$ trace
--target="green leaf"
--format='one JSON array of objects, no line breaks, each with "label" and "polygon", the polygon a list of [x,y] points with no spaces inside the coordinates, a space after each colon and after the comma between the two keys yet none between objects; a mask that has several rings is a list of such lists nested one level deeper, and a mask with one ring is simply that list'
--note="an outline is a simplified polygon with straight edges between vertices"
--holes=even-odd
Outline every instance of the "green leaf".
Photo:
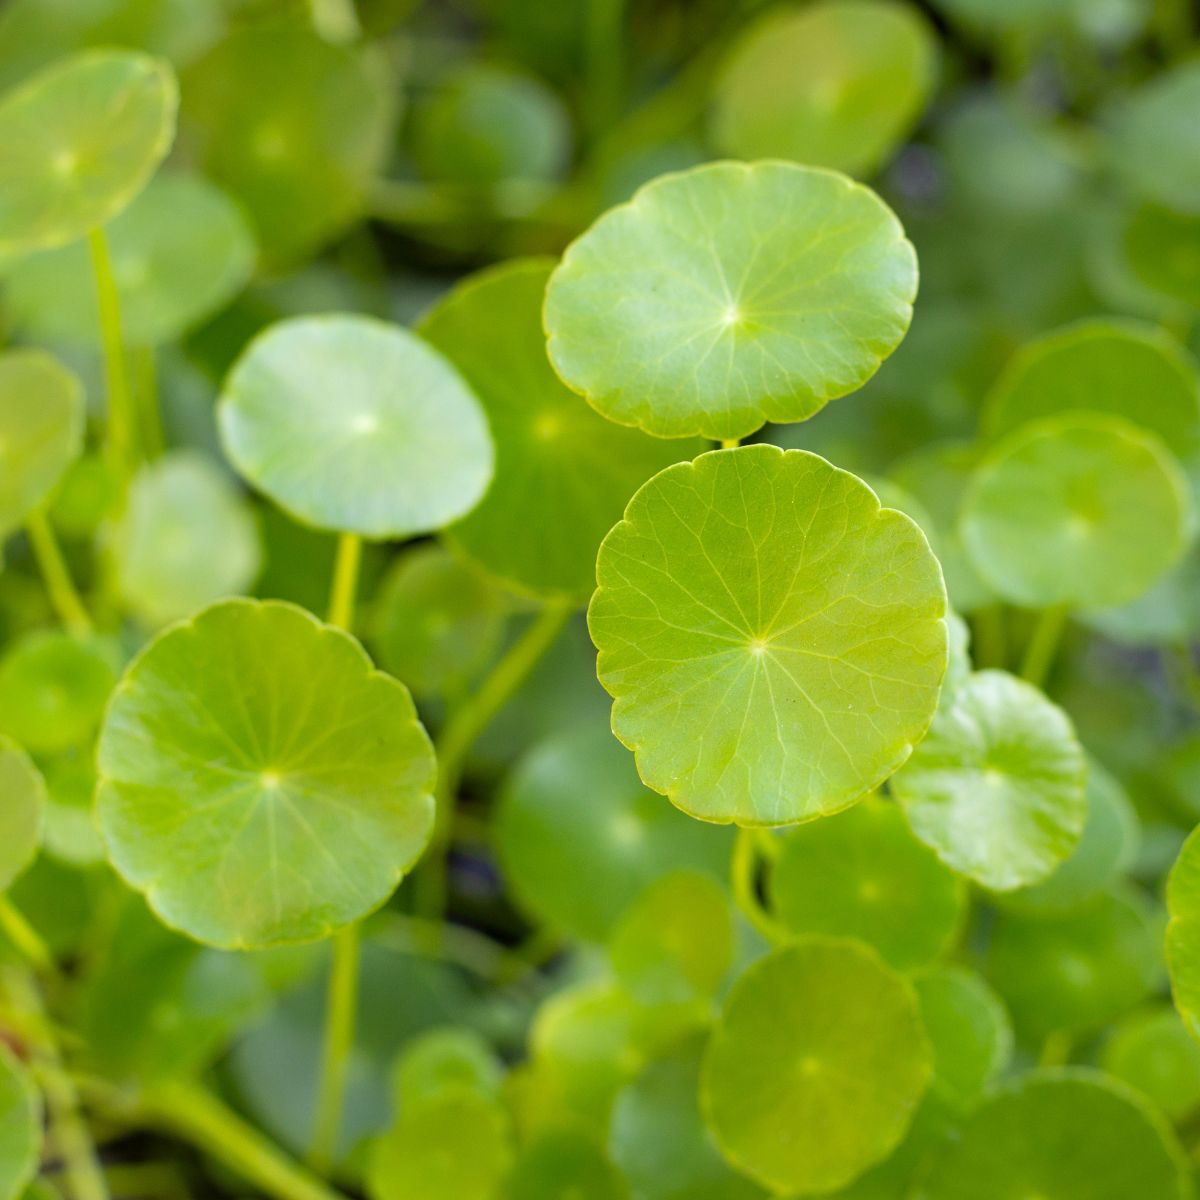
[{"label": "green leaf", "polygon": [[1086,610],[1107,608],[1136,599],[1166,574],[1183,553],[1191,522],[1190,492],[1183,471],[1157,438],[1118,418],[1076,413],[1027,424],[994,447],[983,459],[963,503],[961,522],[963,540],[976,568],[994,590],[1008,601],[1029,607],[1064,605]]},{"label": "green leaf", "polygon": [[104,861],[105,853],[94,818],[93,805],[95,778],[91,745],[86,750],[59,756],[44,765],[47,794],[43,840],[44,850],[63,864],[85,866]]},{"label": "green leaf", "polygon": [[112,646],[95,638],[77,638],[66,633],[42,629],[10,642],[0,662],[0,732],[6,733],[34,753],[61,751],[86,742],[98,724],[117,677]]},{"label": "green leaf", "polygon": [[1152,204],[1139,205],[1126,219],[1120,232],[1120,249],[1125,263],[1138,283],[1173,305],[1182,305],[1190,309],[1200,308],[1200,256],[1195,248],[1200,234],[1200,215],[1181,213]]},{"label": "green leaf", "polygon": [[85,416],[83,390],[79,379],[49,355],[37,349],[9,349],[0,354],[0,532],[6,533],[17,527],[48,498],[82,448]]},{"label": "green leaf", "polygon": [[640,489],[601,547],[588,623],[599,652],[598,677],[614,699],[612,729],[635,754],[642,779],[690,814],[714,822],[754,825],[791,823],[838,811],[857,801],[904,763],[931,721],[947,662],[944,591],[939,568],[924,536],[907,516],[884,508],[865,484],[814,455],[763,444],[715,452],[665,470]]},{"label": "green leaf", "polygon": [[836,173],[777,162],[713,164],[660,178],[642,188],[631,201],[608,212],[568,248],[547,289],[545,316],[549,355],[560,376],[608,419],[664,437],[699,435],[719,439],[744,438],[768,420],[790,422],[808,419],[829,401],[860,388],[901,341],[910,322],[917,283],[916,256],[895,216],[873,192]]},{"label": "green leaf", "polygon": [[598,415],[556,377],[547,358],[540,314],[552,263],[547,259],[515,260],[472,277],[451,292],[421,321],[419,332],[460,370],[484,407],[496,445],[496,476],[483,502],[447,532],[451,544],[512,586],[541,596],[559,594],[585,599],[594,588],[596,550],[636,489],[659,470],[706,448],[702,442],[671,443],[614,424]]},{"label": "green leaf", "polygon": [[1157,435],[1171,451],[1184,460],[1200,447],[1200,389],[1195,361],[1175,338],[1155,326],[1127,320],[1091,319],[1077,322],[1026,343],[1010,360],[985,401],[984,423],[989,436],[1004,436],[1025,423],[1067,412],[1095,412],[1122,418]]},{"label": "green leaf", "polygon": [[152,629],[189,615],[213,601],[245,590],[257,576],[261,559],[258,528],[254,515],[238,488],[209,459],[191,450],[174,451],[142,468],[130,486],[126,504],[113,531],[112,550],[118,586],[127,607],[146,626]]},{"label": "green leaf", "polygon": [[497,850],[507,885],[522,906],[554,927],[588,941],[604,941],[622,914],[649,885],[672,870],[702,870],[715,880],[727,879],[733,842],[729,832],[692,822],[643,787],[628,755],[603,727],[588,724],[536,746],[514,771],[501,792],[496,821]]},{"label": "green leaf", "polygon": [[[119,296],[123,337],[134,346],[154,346],[178,337],[218,311],[247,283],[254,268],[256,252],[253,236],[239,208],[225,193],[197,175],[160,175],[105,229]],[[87,246],[76,243],[23,258],[4,274],[5,295],[17,327],[37,338],[53,341],[99,343],[101,334]]]},{"label": "green leaf", "polygon": [[93,50],[65,59],[35,75],[0,99],[0,144],[6,148],[0,176],[0,254],[16,254],[63,245],[83,237],[120,213],[142,190],[167,153],[174,138],[178,91],[168,63],[130,51]]},{"label": "green leaf", "polygon": [[1162,981],[1161,930],[1144,899],[1137,892],[1114,891],[1094,897],[1086,906],[1058,916],[1003,913],[997,917],[987,955],[986,972],[1009,1006],[1019,1032],[1034,1042],[1058,1032],[1076,1033],[1097,1030],[1149,998]]},{"label": "green leaf", "polygon": [[500,1195],[505,1200],[561,1200],[567,1196],[572,1200],[629,1200],[630,1190],[618,1169],[609,1160],[598,1141],[582,1129],[565,1126],[544,1131],[523,1147]]},{"label": "green leaf", "polygon": [[708,1125],[727,1160],[775,1192],[824,1192],[845,1186],[899,1145],[931,1076],[931,1053],[911,986],[865,946],[852,941],[807,938],[756,961],[733,988],[707,1048],[702,1069],[701,1105]]},{"label": "green leaf", "polygon": [[392,138],[395,105],[379,61],[362,49],[328,43],[302,22],[266,22],[237,28],[183,74],[183,119],[200,169],[242,202],[251,217],[264,255],[273,263],[298,260],[318,248],[360,216],[370,183],[382,173]]},{"label": "green leaf", "polygon": [[1011,1200],[1015,1197],[1069,1197],[1076,1200],[1187,1200],[1193,1195],[1186,1173],[1185,1159],[1169,1126],[1140,1095],[1091,1070],[1038,1071],[1008,1084],[989,1097],[973,1113],[926,1178],[922,1194],[932,1200]]},{"label": "green leaf", "polygon": [[42,1142],[42,1105],[29,1074],[5,1044],[0,1044],[0,1200],[17,1200],[37,1172]]},{"label": "green leaf", "polygon": [[1200,1038],[1200,828],[1193,831],[1184,844],[1168,878],[1167,903],[1170,918],[1166,935],[1166,953],[1175,1004],[1193,1036]]},{"label": "green leaf", "polygon": [[949,706],[941,711],[906,767],[892,780],[891,789],[905,810],[914,833],[954,869],[986,887],[1003,892],[1044,880],[1077,846],[1085,824],[1087,808],[1085,793],[1086,761],[1068,716],[1031,685],[1001,671],[987,670],[976,673],[957,689]]},{"label": "green leaf", "polygon": [[498,1096],[503,1076],[503,1065],[482,1035],[473,1029],[455,1026],[443,1026],[428,1030],[407,1044],[397,1059],[392,1071],[393,1095],[397,1111],[403,1113],[424,1104],[446,1092],[458,1089],[470,1089],[487,1096]]},{"label": "green leaf", "polygon": [[914,837],[901,811],[894,805],[871,799],[834,817],[804,825],[788,835],[770,875],[770,892],[778,917],[791,932],[856,938],[873,947],[890,965],[903,970],[926,964],[944,955],[959,932],[965,912],[965,891],[962,881],[938,860],[937,856]]},{"label": "green leaf", "polygon": [[226,380],[218,412],[223,448],[241,474],[294,517],[319,528],[350,532],[373,538],[398,538],[433,531],[466,514],[478,503],[492,478],[493,452],[486,420],[474,395],[444,358],[407,330],[364,316],[299,317],[274,324],[250,343]]},{"label": "green leaf", "polygon": [[1100,1064],[1106,1072],[1147,1096],[1174,1122],[1180,1122],[1200,1108],[1200,1044],[1191,1037],[1175,1009],[1164,1005],[1131,1015],[1116,1025],[1103,1047],[1100,1056]]},{"label": "green leaf", "polygon": [[728,53],[716,82],[710,126],[711,138],[722,152],[738,158],[783,158],[863,175],[874,171],[891,157],[916,123],[928,101],[936,79],[938,47],[929,24],[915,8],[879,0],[844,0],[814,4],[799,10],[786,7],[770,9],[741,33]]},{"label": "green leaf", "polygon": [[47,800],[46,787],[42,775],[27,754],[16,744],[5,738],[0,738],[0,859],[0,892],[5,891],[30,864],[36,855],[41,837]]},{"label": "green leaf", "polygon": [[109,708],[98,747],[98,820],[114,866],[167,924],[218,948],[243,948],[318,939],[383,904],[424,848],[431,834],[435,767],[430,745],[404,686],[374,670],[357,641],[282,602],[229,600],[163,632],[130,664]]},{"label": "green leaf", "polygon": [[1150,645],[1166,648],[1178,646],[1200,638],[1200,546],[1193,542],[1181,560],[1157,583],[1140,597],[1125,605],[1079,615],[1081,621],[1110,639],[1127,645],[1140,646]]},{"label": "green leaf", "polygon": [[507,608],[506,597],[488,578],[435,543],[422,543],[401,554],[381,586],[374,614],[374,647],[383,666],[421,696],[455,693],[467,687],[499,649]]}]

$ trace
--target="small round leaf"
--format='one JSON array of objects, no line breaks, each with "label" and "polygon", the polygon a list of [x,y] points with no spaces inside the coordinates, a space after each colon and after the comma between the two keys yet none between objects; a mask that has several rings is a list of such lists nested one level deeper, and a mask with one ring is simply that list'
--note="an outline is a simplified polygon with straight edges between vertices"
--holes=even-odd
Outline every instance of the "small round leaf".
[{"label": "small round leaf", "polygon": [[[6,890],[34,860],[41,838],[48,797],[43,777],[27,754],[8,738],[0,738],[0,892]],[[4,1124],[0,1120],[0,1132]]]},{"label": "small round leaf", "polygon": [[97,816],[113,864],[167,924],[213,946],[241,948],[318,939],[382,904],[424,848],[431,833],[435,766],[428,739],[404,686],[375,670],[357,642],[290,604],[230,599],[161,634],[131,663],[110,705],[98,748]]},{"label": "small round leaf", "polygon": [[1099,1062],[1106,1072],[1151,1098],[1168,1117],[1178,1123],[1200,1108],[1200,1045],[1188,1032],[1176,1010],[1163,1005],[1132,1015],[1117,1025],[1102,1049]]},{"label": "small round leaf", "polygon": [[218,411],[222,446],[241,474],[297,519],[320,528],[350,532],[373,538],[398,538],[435,530],[466,514],[479,502],[491,479],[493,451],[487,425],[477,400],[445,358],[408,331],[371,318],[356,316],[300,317],[279,322],[255,339],[238,360],[225,384]]},{"label": "small round leaf", "polygon": [[580,1128],[566,1125],[544,1131],[523,1147],[515,1162],[502,1195],[505,1200],[609,1200],[630,1200],[629,1187],[596,1139]]},{"label": "small round leaf", "polygon": [[568,248],[547,289],[545,319],[550,357],[561,377],[607,418],[666,438],[699,435],[718,439],[743,438],[768,421],[796,422],[812,416],[829,401],[860,388],[900,342],[910,323],[918,278],[915,254],[895,216],[873,192],[834,172],[777,162],[746,164],[722,162],[659,178],[642,188],[631,201],[608,212]]},{"label": "small round leaf", "polygon": [[791,823],[838,811],[858,800],[905,762],[933,716],[947,661],[945,597],[940,570],[923,534],[907,516],[881,506],[866,484],[815,455],[761,444],[707,454],[663,471],[638,492],[600,549],[588,625],[599,651],[598,678],[614,698],[612,730],[636,755],[641,778],[689,814],[710,821],[754,825]]}]

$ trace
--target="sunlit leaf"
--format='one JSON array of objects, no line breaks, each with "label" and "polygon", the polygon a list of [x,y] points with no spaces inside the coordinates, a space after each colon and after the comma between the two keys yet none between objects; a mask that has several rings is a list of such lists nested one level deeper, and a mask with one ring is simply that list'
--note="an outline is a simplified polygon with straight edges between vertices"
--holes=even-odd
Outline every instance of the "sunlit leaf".
[{"label": "sunlit leaf", "polygon": [[664,437],[742,438],[768,421],[800,421],[862,385],[901,341],[910,321],[917,280],[915,254],[895,216],[871,191],[836,173],[777,162],[714,164],[660,178],[642,188],[630,202],[610,211],[569,247],[548,284],[545,316],[550,358],[563,379],[608,418]]}]

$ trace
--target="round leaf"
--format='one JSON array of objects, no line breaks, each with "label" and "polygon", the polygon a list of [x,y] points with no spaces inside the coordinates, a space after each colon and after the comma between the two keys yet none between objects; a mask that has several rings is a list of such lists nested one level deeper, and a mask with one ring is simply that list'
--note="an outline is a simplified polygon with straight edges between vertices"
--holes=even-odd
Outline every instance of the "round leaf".
[{"label": "round leaf", "polygon": [[36,855],[41,837],[47,801],[46,785],[40,772],[25,752],[7,738],[0,738],[0,892],[4,891],[24,872]]},{"label": "round leaf", "polygon": [[[132,345],[151,346],[176,338],[217,311],[243,287],[253,271],[256,251],[253,237],[238,207],[221,191],[199,176],[166,175],[156,178],[105,230],[119,297],[123,337]],[[78,243],[30,256],[14,265],[4,276],[6,298],[17,326],[40,339],[98,343],[101,335],[88,247]]]},{"label": "round leaf", "polygon": [[492,475],[492,446],[485,418],[474,396],[444,358],[406,330],[361,316],[300,317],[277,323],[249,344],[227,379],[220,402],[219,425],[224,449],[241,474],[296,518],[314,526],[380,538],[398,538],[435,530],[469,512],[485,492]]},{"label": "round leaf", "polygon": [[758,445],[714,452],[665,470],[640,489],[601,547],[588,623],[599,651],[598,678],[614,698],[612,730],[636,755],[642,779],[686,812],[706,820],[750,825],[793,823],[848,807],[905,762],[931,720],[947,662],[944,589],[939,568],[922,533],[909,518],[880,504],[863,482],[812,454]]},{"label": "round leaf", "polygon": [[1200,1108],[1200,1044],[1192,1038],[1175,1010],[1165,1006],[1133,1015],[1118,1024],[1104,1046],[1100,1056],[1100,1064],[1106,1072],[1151,1098],[1168,1117],[1177,1123]]},{"label": "round leaf", "polygon": [[629,1200],[630,1190],[620,1173],[608,1159],[602,1146],[584,1131],[570,1127],[546,1130],[524,1147],[517,1158],[502,1195],[505,1200],[606,1200]]},{"label": "round leaf", "polygon": [[1036,688],[1001,671],[989,670],[976,673],[957,689],[949,706],[940,712],[907,766],[893,780],[890,786],[906,812],[914,833],[951,867],[989,888],[1004,891],[1026,886],[1046,878],[1077,847],[1086,820],[1085,758],[1068,717]]},{"label": "round leaf", "polygon": [[431,833],[435,763],[405,687],[377,671],[354,640],[287,603],[228,600],[161,634],[131,663],[110,705],[98,747],[98,818],[111,860],[128,882],[143,893],[163,922],[211,945],[238,948],[317,939],[366,914],[384,901],[424,848]]},{"label": "round leaf", "polygon": [[32,349],[14,349],[0,353],[0,532],[7,532],[19,525],[48,498],[82,448],[85,412],[82,386],[77,377],[44,352]]},{"label": "round leaf", "polygon": [[754,164],[716,163],[653,180],[627,203],[608,212],[568,248],[547,289],[545,319],[550,357],[561,377],[607,418],[666,438],[696,435],[722,439],[745,437],[767,421],[804,421],[832,400],[860,388],[898,344],[909,326],[917,283],[916,256],[894,214],[871,191],[833,172],[776,162]]},{"label": "round leaf", "polygon": [[844,813],[805,825],[788,835],[770,876],[770,891],[778,917],[791,932],[857,938],[875,948],[891,965],[904,970],[928,963],[946,952],[959,930],[965,907],[965,890],[961,880],[939,861],[936,855],[914,837],[902,813],[895,805],[869,800]]},{"label": "round leaf", "polygon": [[716,84],[710,134],[722,152],[741,158],[784,158],[861,174],[873,171],[890,157],[920,116],[934,84],[937,48],[930,26],[915,8],[883,0],[843,0],[800,8],[773,7],[741,34],[730,51]]},{"label": "round leaf", "polygon": [[911,986],[866,947],[854,942],[811,938],[776,951],[753,964],[735,985],[709,1043],[702,1070],[701,1103],[707,1123],[728,1160],[775,1192],[832,1191],[847,1184],[890,1152],[902,1139],[931,1074],[931,1054]]},{"label": "round leaf", "polygon": [[1183,1155],[1168,1125],[1136,1093],[1091,1071],[1041,1071],[1009,1084],[981,1103],[926,1177],[922,1194],[932,1200],[1012,1200],[1016,1197],[1068,1197],[1077,1200],[1188,1200],[1192,1193]]},{"label": "round leaf", "polygon": [[1175,1003],[1192,1035],[1200,1039],[1200,827],[1186,840],[1170,873],[1167,890],[1167,901],[1170,917],[1166,937],[1166,952]]},{"label": "round leaf", "polygon": [[594,589],[596,552],[605,533],[618,520],[629,497],[656,471],[706,448],[698,442],[680,446],[604,420],[559,381],[547,359],[540,313],[552,264],[545,259],[512,262],[475,276],[450,293],[422,322],[419,331],[459,369],[483,404],[496,445],[496,477],[483,502],[447,532],[452,545],[511,585],[541,595],[560,593],[584,599]]},{"label": "round leaf", "polygon": [[502,1065],[493,1050],[479,1033],[472,1029],[454,1026],[444,1026],[429,1030],[406,1045],[392,1071],[393,1094],[396,1107],[401,1114],[454,1089],[472,1089],[484,1095],[498,1095],[502,1077]]},{"label": "round leaf", "polygon": [[37,1172],[42,1142],[42,1105],[28,1072],[4,1044],[0,1044],[0,1200],[17,1200]]},{"label": "round leaf", "polygon": [[203,456],[192,451],[175,451],[143,468],[134,480],[115,530],[112,544],[116,573],[122,596],[129,609],[151,628],[185,617],[213,601],[245,590],[258,574],[260,555],[258,529],[252,511],[230,479]]},{"label": "round leaf", "polygon": [[1185,459],[1200,445],[1200,393],[1196,365],[1176,339],[1156,327],[1124,320],[1086,320],[1068,326],[1026,344],[1012,359],[987,397],[984,419],[989,435],[1002,436],[1028,422],[1067,412],[1099,412],[1127,420],[1158,435],[1175,454]]},{"label": "round leaf", "polygon": [[0,144],[6,148],[0,173],[0,253],[17,254],[71,243],[111,220],[142,190],[170,148],[175,130],[177,87],[169,66],[160,60],[129,51],[97,50],[79,54],[45,69],[0,99]]},{"label": "round leaf", "polygon": [[982,462],[962,506],[962,536],[973,563],[991,587],[1009,601],[1029,607],[1067,606],[1097,610],[1134,600],[1165,575],[1183,553],[1190,522],[1189,488],[1180,468],[1157,438],[1117,418],[1075,414],[1027,424],[996,446]]}]

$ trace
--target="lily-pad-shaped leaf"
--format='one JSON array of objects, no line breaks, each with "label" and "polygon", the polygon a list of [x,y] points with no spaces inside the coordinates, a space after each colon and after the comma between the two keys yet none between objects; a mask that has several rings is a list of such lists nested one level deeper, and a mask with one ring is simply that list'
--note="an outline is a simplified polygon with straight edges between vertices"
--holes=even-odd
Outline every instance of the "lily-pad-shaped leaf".
[{"label": "lily-pad-shaped leaf", "polygon": [[[254,238],[240,209],[226,194],[200,176],[159,175],[105,230],[120,302],[123,338],[132,345],[151,346],[176,338],[218,310],[244,286],[253,271],[256,253]],[[24,258],[3,274],[6,302],[18,327],[34,337],[53,341],[99,343],[100,329],[89,255],[85,244],[77,243]]]},{"label": "lily-pad-shaped leaf", "polygon": [[584,1129],[571,1125],[544,1130],[521,1149],[501,1193],[503,1200],[559,1200],[565,1196],[575,1200],[630,1200],[630,1190],[622,1175],[609,1159],[599,1141]]},{"label": "lily-pad-shaped leaf", "polygon": [[1175,1003],[1192,1035],[1200,1039],[1200,829],[1193,831],[1185,843],[1170,873],[1167,890],[1167,901],[1170,917],[1166,937],[1166,953]]},{"label": "lily-pad-shaped leaf", "polygon": [[435,530],[468,513],[481,498],[492,476],[493,452],[487,424],[477,400],[451,365],[437,352],[408,331],[371,318],[347,315],[292,318],[275,324],[249,344],[226,380],[219,408],[219,428],[224,449],[241,474],[294,517],[316,527],[380,538],[397,538]]},{"label": "lily-pad-shaped leaf", "polygon": [[457,1089],[470,1089],[489,1096],[499,1095],[503,1074],[503,1065],[493,1049],[478,1031],[472,1028],[447,1025],[430,1029],[405,1046],[392,1069],[393,1098],[398,1113],[414,1108],[445,1092]]},{"label": "lily-pad-shaped leaf", "polygon": [[132,483],[124,509],[114,531],[112,547],[118,585],[127,607],[146,625],[153,628],[187,616],[215,600],[244,591],[258,574],[260,562],[259,534],[252,510],[228,475],[196,451],[175,451],[143,468]]},{"label": "lily-pad-shaped leaf", "polygon": [[1151,203],[1136,207],[1121,227],[1120,242],[1124,262],[1138,284],[1175,305],[1184,305],[1191,309],[1200,308],[1200,253],[1197,249],[1197,240],[1200,235],[1200,215],[1178,212]]},{"label": "lily-pad-shaped leaf", "polygon": [[9,532],[20,524],[46,500],[82,449],[85,412],[82,386],[78,378],[45,352],[33,349],[11,349],[0,354],[0,531]]},{"label": "lily-pad-shaped leaf", "polygon": [[461,691],[498,651],[508,604],[503,594],[483,573],[462,562],[436,543],[422,543],[403,553],[380,588],[375,608],[373,645],[384,668],[404,682],[419,696]]},{"label": "lily-pad-shaped leaf", "polygon": [[1161,929],[1144,898],[1132,891],[1114,891],[1094,897],[1087,905],[1060,916],[1028,916],[1005,912],[996,919],[985,964],[988,977],[1006,1001],[1019,1032],[1035,1043],[1055,1032],[1081,1033],[1097,1030],[1149,998],[1162,981]]},{"label": "lily-pad-shaped leaf", "polygon": [[947,951],[960,926],[966,907],[963,881],[939,861],[934,852],[915,838],[898,806],[869,800],[831,818],[806,824],[788,835],[770,874],[770,891],[778,917],[791,932],[857,938],[874,947],[894,968],[907,969],[931,962]]},{"label": "lily-pad-shaped leaf", "polygon": [[703,1039],[691,1038],[650,1063],[638,1077],[619,1092],[614,1106],[609,1136],[610,1153],[640,1200],[759,1200],[766,1195],[757,1184],[734,1170],[721,1155],[701,1117],[698,1096]]},{"label": "lily-pad-shaped leaf", "polygon": [[986,887],[1001,891],[1027,886],[1046,878],[1077,846],[1086,821],[1086,761],[1068,716],[1033,686],[1000,670],[979,671],[958,688],[950,705],[941,711],[906,767],[892,781],[890,787],[905,810],[914,833],[953,868]]},{"label": "lily-pad-shaped leaf", "polygon": [[0,170],[0,253],[17,254],[63,245],[78,239],[111,220],[143,189],[173,142],[178,95],[174,77],[167,63],[137,52],[100,50],[81,53],[43,70],[0,99],[0,144],[6,148]]},{"label": "lily-pad-shaped leaf", "polygon": [[0,738],[0,892],[4,891],[33,862],[41,837],[47,800],[46,787],[41,773],[23,750],[7,738]]},{"label": "lily-pad-shaped leaf", "polygon": [[520,904],[539,918],[573,936],[591,941],[603,941],[626,909],[651,883],[673,870],[701,870],[716,880],[728,879],[732,842],[729,832],[692,822],[644,788],[628,755],[604,728],[588,724],[536,746],[511,774],[501,795],[496,820],[497,849],[506,881]]},{"label": "lily-pad-shaped leaf", "polygon": [[0,1200],[17,1200],[37,1171],[42,1142],[42,1104],[27,1070],[5,1045],[0,1044]]},{"label": "lily-pad-shaped leaf", "polygon": [[98,748],[97,814],[112,863],[166,924],[218,947],[243,948],[318,939],[381,905],[424,848],[431,833],[435,764],[428,740],[404,686],[375,670],[357,642],[290,604],[229,599],[162,633],[130,664],[109,708]]},{"label": "lily-pad-shaped leaf", "polygon": [[996,445],[982,462],[963,502],[961,533],[974,566],[997,593],[1013,603],[1035,608],[1065,605],[1085,610],[1106,608],[1136,599],[1164,576],[1182,555],[1190,529],[1190,492],[1183,471],[1158,438],[1116,417],[1073,413],[1027,424]]},{"label": "lily-pad-shaped leaf", "polygon": [[895,216],[872,191],[834,172],[777,162],[750,164],[722,162],[659,178],[642,188],[630,202],[609,211],[568,248],[547,289],[545,319],[550,359],[563,379],[608,419],[664,437],[699,435],[720,439],[743,438],[768,421],[799,422],[867,382],[909,328],[917,283],[916,256]]},{"label": "lily-pad-shaped leaf", "polygon": [[1168,1005],[1149,1009],[1130,1016],[1116,1026],[1101,1051],[1100,1064],[1106,1072],[1147,1096],[1174,1122],[1181,1121],[1200,1108],[1200,1044],[1190,1036],[1178,1013]]},{"label": "lily-pad-shaped leaf", "polygon": [[1075,323],[1029,342],[1012,358],[986,399],[984,424],[990,436],[1002,436],[1028,422],[1067,412],[1097,412],[1123,418],[1156,434],[1178,457],[1187,459],[1200,446],[1200,389],[1195,362],[1175,338],[1157,327],[1127,320],[1093,319]]},{"label": "lily-pad-shaped leaf", "polygon": [[957,1137],[951,1140],[923,1183],[922,1195],[934,1200],[1011,1200],[1015,1197],[1070,1197],[1082,1200],[1187,1200],[1193,1195],[1184,1156],[1167,1122],[1136,1092],[1092,1070],[1039,1071],[1007,1084],[987,1099],[969,1117]]},{"label": "lily-pad-shaped leaf", "polygon": [[594,588],[596,549],[638,487],[659,470],[706,448],[702,442],[674,444],[604,420],[556,377],[547,358],[541,320],[543,297],[553,263],[540,259],[513,262],[481,273],[454,290],[423,319],[418,331],[460,370],[484,406],[496,447],[496,476],[483,502],[447,532],[453,546],[516,588],[541,595],[561,594],[585,599]]},{"label": "lily-pad-shaped leaf", "polygon": [[716,83],[710,133],[721,152],[740,158],[781,158],[863,174],[875,170],[895,151],[920,116],[935,83],[937,44],[929,24],[915,8],[880,0],[845,0],[813,4],[802,9],[773,7],[741,34],[727,56]]},{"label": "lily-pad-shaped leaf", "polygon": [[940,570],[923,534],[907,516],[881,506],[866,484],[815,455],[762,444],[713,452],[663,471],[640,490],[601,547],[597,567],[599,586],[589,609],[589,627],[599,651],[598,676],[614,699],[612,730],[636,755],[642,780],[691,815],[714,822],[765,825],[797,822],[838,811],[859,799],[903,764],[931,721],[947,662],[944,590]]},{"label": "lily-pad-shaped leaf", "polygon": [[379,175],[390,147],[394,122],[393,93],[381,62],[361,48],[331,44],[301,22],[282,24],[270,22],[236,29],[183,74],[183,120],[202,171],[240,200],[251,216],[264,254],[273,262],[292,261],[307,254],[351,223],[361,213],[370,182]]},{"label": "lily-pad-shaped leaf", "polygon": [[865,946],[853,941],[807,938],[756,961],[733,988],[707,1048],[702,1069],[701,1104],[705,1119],[727,1160],[774,1192],[827,1192],[845,1186],[897,1146],[906,1131],[931,1075],[931,1053],[911,986]]},{"label": "lily-pad-shaped leaf", "polygon": [[11,643],[0,662],[0,733],[8,734],[33,753],[61,751],[85,742],[96,728],[117,678],[113,647],[101,641],[48,630],[36,630]]}]

